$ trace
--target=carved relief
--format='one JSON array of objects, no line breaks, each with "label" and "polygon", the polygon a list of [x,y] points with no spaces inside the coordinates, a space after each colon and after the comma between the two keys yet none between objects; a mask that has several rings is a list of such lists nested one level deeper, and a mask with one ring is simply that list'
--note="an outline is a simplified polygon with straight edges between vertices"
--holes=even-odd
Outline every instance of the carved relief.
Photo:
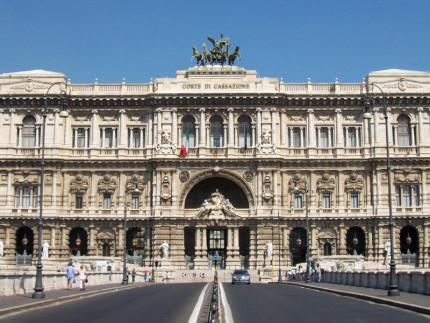
[{"label": "carved relief", "polygon": [[161,194],[160,195],[162,199],[166,201],[166,200],[170,199],[171,195],[170,185],[170,181],[169,178],[166,173],[165,173],[162,180],[161,190]]},{"label": "carved relief", "polygon": [[269,154],[270,153],[275,153],[276,155],[276,149],[275,145],[271,143],[272,132],[273,134],[274,132],[274,131],[266,129],[265,131],[264,129],[261,135],[261,142],[257,144],[257,149],[259,153]]},{"label": "carved relief", "polygon": [[197,218],[201,218],[205,217],[209,218],[228,218],[226,217],[234,218],[238,218],[238,216],[235,209],[229,200],[227,199],[216,189],[216,190],[209,198],[205,199],[195,216]]},{"label": "carved relief", "polygon": [[245,171],[243,175],[243,176],[246,181],[250,182],[252,181],[254,176],[253,172],[248,170],[249,171]]},{"label": "carved relief", "polygon": [[361,192],[364,186],[364,182],[362,178],[358,176],[357,172],[353,171],[349,174],[349,176],[345,181],[345,190],[347,193],[354,192]]},{"label": "carved relief", "polygon": [[136,188],[141,192],[143,192],[145,185],[143,179],[140,179],[138,175],[136,174],[134,174],[128,178],[126,184],[126,189],[128,193],[132,193],[134,192]]},{"label": "carved relief", "polygon": [[333,193],[335,189],[335,180],[332,178],[330,178],[330,174],[328,172],[324,172],[321,176],[321,177],[317,182],[317,191],[320,192],[328,192]]},{"label": "carved relief", "polygon": [[171,140],[170,131],[167,129],[164,129],[158,133],[161,137],[160,142],[161,140],[161,143],[157,145],[156,149],[157,153],[162,153],[166,155],[169,154],[174,154],[176,150],[176,146]]},{"label": "carved relief", "polygon": [[32,186],[30,187],[38,186],[39,184],[39,176],[38,174],[24,173],[17,173],[16,172],[15,177],[13,184],[16,186]]},{"label": "carved relief", "polygon": [[394,171],[394,182],[397,184],[410,184],[408,183],[419,184],[421,181],[421,177],[417,170],[405,169],[403,170],[398,170]]},{"label": "carved relief", "polygon": [[263,193],[262,197],[267,201],[272,199],[273,198],[273,194],[271,186],[271,181],[270,177],[267,172],[266,174],[263,183]]},{"label": "carved relief", "polygon": [[289,180],[288,187],[290,193],[296,193],[296,187],[298,191],[302,193],[306,193],[306,180],[302,173],[300,172],[295,172],[292,178],[292,179]]},{"label": "carved relief", "polygon": [[70,193],[74,194],[79,193],[86,193],[89,186],[88,181],[81,173],[80,173],[76,175],[74,179],[71,180],[70,185]]},{"label": "carved relief", "polygon": [[103,178],[98,181],[98,186],[97,184],[98,192],[102,194],[104,193],[108,193],[112,194],[115,192],[117,184],[116,185],[116,180],[112,178],[113,177],[109,174],[107,173],[103,175]]},{"label": "carved relief", "polygon": [[188,181],[188,180],[190,176],[189,172],[187,171],[181,171],[179,175],[179,178],[181,182],[185,182]]}]

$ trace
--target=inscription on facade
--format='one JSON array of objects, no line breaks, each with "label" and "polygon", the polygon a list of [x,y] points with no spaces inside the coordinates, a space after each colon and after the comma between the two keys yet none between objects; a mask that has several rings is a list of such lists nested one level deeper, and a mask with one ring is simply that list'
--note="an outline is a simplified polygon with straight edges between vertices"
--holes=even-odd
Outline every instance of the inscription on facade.
[{"label": "inscription on facade", "polygon": [[191,90],[198,90],[202,89],[209,90],[215,89],[213,90],[226,90],[237,89],[239,90],[244,89],[248,89],[250,88],[249,84],[233,83],[213,83],[215,84],[207,83],[197,83],[195,84],[184,84],[182,85],[182,89]]}]

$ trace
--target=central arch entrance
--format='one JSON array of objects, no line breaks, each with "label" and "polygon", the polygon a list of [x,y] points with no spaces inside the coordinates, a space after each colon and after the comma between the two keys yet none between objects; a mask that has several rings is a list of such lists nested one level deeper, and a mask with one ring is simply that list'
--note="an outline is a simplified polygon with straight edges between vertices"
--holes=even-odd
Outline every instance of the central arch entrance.
[{"label": "central arch entrance", "polygon": [[186,198],[185,203],[185,208],[197,208],[201,206],[204,200],[211,196],[212,193],[217,189],[225,198],[229,200],[232,205],[236,208],[249,208],[249,203],[247,197],[241,188],[234,182],[228,179],[219,177],[212,177],[201,181],[194,186],[190,191]]}]

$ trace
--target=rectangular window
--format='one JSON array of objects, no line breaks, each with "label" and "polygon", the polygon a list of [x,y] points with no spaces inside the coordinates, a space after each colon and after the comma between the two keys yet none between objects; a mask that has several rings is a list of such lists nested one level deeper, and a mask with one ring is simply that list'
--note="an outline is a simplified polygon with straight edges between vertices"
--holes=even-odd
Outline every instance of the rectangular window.
[{"label": "rectangular window", "polygon": [[76,193],[75,200],[75,208],[78,209],[82,209],[83,207],[83,194],[81,193]]},{"label": "rectangular window", "polygon": [[331,208],[330,197],[331,194],[329,193],[323,193],[322,196],[323,208],[327,209],[330,208]]},{"label": "rectangular window", "polygon": [[303,207],[302,194],[300,193],[295,193],[294,196],[294,207],[297,209],[302,209]]},{"label": "rectangular window", "polygon": [[414,204],[415,206],[419,206],[420,205],[419,190],[419,186],[417,185],[413,185],[413,198]]},{"label": "rectangular window", "polygon": [[30,187],[23,187],[23,192],[22,207],[25,208],[29,208],[30,206]]},{"label": "rectangular window", "polygon": [[212,137],[212,147],[220,147],[222,146],[221,139],[223,138],[219,137]]},{"label": "rectangular window", "polygon": [[103,195],[103,208],[106,209],[111,209],[111,194],[107,194],[109,193]]},{"label": "rectangular window", "polygon": [[112,148],[113,146],[113,130],[112,128],[109,128],[105,129],[104,147],[105,148]]},{"label": "rectangular window", "polygon": [[320,136],[318,139],[318,134],[317,132],[317,137],[318,147],[323,148],[333,147],[332,146],[332,141],[333,143],[332,136],[332,131],[330,131],[330,128],[326,127],[321,127],[319,131]]},{"label": "rectangular window", "polygon": [[298,148],[302,147],[301,142],[301,136],[300,138],[301,129],[299,128],[293,128],[292,131],[292,145],[294,148]]},{"label": "rectangular window", "polygon": [[399,185],[397,185],[395,186],[396,200],[396,204],[399,208],[401,206],[401,202],[400,189],[401,189]]},{"label": "rectangular window", "polygon": [[357,192],[353,192],[352,194],[351,192],[350,199],[350,207],[354,209],[358,208],[359,206],[358,198],[358,194]]},{"label": "rectangular window", "polygon": [[33,190],[33,208],[36,208],[39,204],[39,198],[38,191],[38,187],[34,187]]},{"label": "rectangular window", "polygon": [[86,133],[86,129],[84,128],[80,128],[76,129],[76,137],[77,135],[76,142],[77,148],[85,148],[86,140],[85,141]]},{"label": "rectangular window", "polygon": [[139,195],[140,197],[139,193],[133,193],[132,196],[132,203],[131,208],[134,209],[139,209]]},{"label": "rectangular window", "polygon": [[348,147],[354,148],[357,147],[356,129],[351,127],[349,128],[348,129]]},{"label": "rectangular window", "polygon": [[21,187],[17,186],[15,188],[15,193],[14,204],[15,208],[18,208],[20,206],[21,194]]},{"label": "rectangular window", "polygon": [[403,197],[403,206],[406,207],[411,207],[411,187],[409,186],[403,186],[402,199]]}]

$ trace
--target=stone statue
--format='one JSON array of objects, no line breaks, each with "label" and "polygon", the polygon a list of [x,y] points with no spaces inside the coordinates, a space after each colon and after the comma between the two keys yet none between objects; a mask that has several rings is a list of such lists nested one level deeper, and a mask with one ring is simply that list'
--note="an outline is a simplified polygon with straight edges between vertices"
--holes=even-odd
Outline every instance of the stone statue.
[{"label": "stone statue", "polygon": [[205,199],[200,207],[197,212],[196,217],[209,216],[209,215],[218,216],[224,215],[230,217],[239,217],[235,209],[229,200],[227,199],[216,189],[209,198]]},{"label": "stone statue", "polygon": [[273,250],[273,245],[271,241],[267,241],[266,244],[266,260],[270,261],[272,260]]},{"label": "stone statue", "polygon": [[196,46],[193,45],[192,47],[193,49],[193,54],[191,58],[191,60],[196,59],[196,65],[204,65],[204,61],[203,56],[197,49]]},{"label": "stone statue", "polygon": [[168,257],[169,244],[164,240],[164,241],[161,245],[161,247],[160,245],[161,251],[162,259],[167,259]]},{"label": "stone statue", "polygon": [[42,246],[42,257],[43,259],[47,259],[49,256],[49,248],[50,246],[46,240],[45,240]]},{"label": "stone statue", "polygon": [[0,257],[3,257],[4,255],[4,244],[2,240],[0,238]]},{"label": "stone statue", "polygon": [[392,241],[388,240],[385,245],[385,256],[386,254],[385,258],[387,259],[391,257],[391,242]]}]

